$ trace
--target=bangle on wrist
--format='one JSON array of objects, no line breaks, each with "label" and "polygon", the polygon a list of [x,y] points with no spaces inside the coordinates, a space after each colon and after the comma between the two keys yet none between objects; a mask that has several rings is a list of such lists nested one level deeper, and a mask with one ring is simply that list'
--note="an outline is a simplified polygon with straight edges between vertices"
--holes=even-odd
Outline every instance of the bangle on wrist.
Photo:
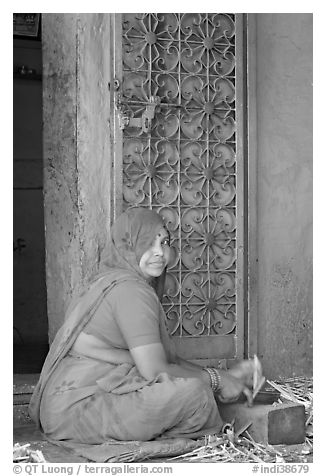
[{"label": "bangle on wrist", "polygon": [[204,370],[206,370],[208,373],[210,377],[210,381],[212,390],[214,393],[220,391],[221,387],[221,378],[220,374],[216,368],[210,367],[205,367]]}]

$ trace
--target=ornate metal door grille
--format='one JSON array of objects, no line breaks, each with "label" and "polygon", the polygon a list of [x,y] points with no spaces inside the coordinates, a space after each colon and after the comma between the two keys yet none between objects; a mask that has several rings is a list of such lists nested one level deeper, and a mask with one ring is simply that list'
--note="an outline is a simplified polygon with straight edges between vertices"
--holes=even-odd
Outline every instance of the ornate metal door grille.
[{"label": "ornate metal door grille", "polygon": [[242,108],[243,100],[242,77],[242,14],[162,14],[144,13],[115,15],[114,24],[115,31],[114,44],[116,90],[115,97],[115,212],[119,213],[130,206],[144,206],[157,210],[164,216],[172,237],[172,258],[168,272],[164,307],[168,318],[170,332],[184,356],[195,359],[234,358],[243,354],[243,211]]}]

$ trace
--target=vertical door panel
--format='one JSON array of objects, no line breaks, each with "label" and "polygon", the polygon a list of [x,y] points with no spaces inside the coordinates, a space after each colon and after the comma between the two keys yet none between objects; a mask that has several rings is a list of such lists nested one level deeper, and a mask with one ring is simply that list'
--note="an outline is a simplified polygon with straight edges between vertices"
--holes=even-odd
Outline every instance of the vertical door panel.
[{"label": "vertical door panel", "polygon": [[244,253],[243,230],[243,155],[242,106],[243,102],[242,71],[242,15],[203,13],[175,14],[129,14],[115,15],[114,21],[115,65],[115,215],[132,206],[148,207],[158,211],[165,219],[172,236],[172,256],[168,272],[163,304],[168,318],[170,332],[183,356],[192,359],[214,359],[243,357],[243,257]]}]

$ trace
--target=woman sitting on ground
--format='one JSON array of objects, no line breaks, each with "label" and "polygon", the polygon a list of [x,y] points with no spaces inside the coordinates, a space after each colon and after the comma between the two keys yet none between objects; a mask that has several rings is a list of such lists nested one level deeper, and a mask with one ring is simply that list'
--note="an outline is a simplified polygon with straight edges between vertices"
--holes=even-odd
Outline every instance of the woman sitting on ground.
[{"label": "woman sitting on ground", "polygon": [[109,439],[148,441],[160,436],[165,438],[190,437],[203,430],[219,432],[223,424],[213,392],[223,401],[234,401],[244,392],[250,401],[251,392],[247,386],[252,379],[253,368],[248,360],[228,371],[202,368],[177,356],[167,330],[166,317],[155,289],[161,289],[170,252],[168,232],[161,217],[152,210],[136,208],[123,213],[113,225],[110,239],[100,266],[100,273],[79,298],[69,307],[65,321],[55,338],[43,367],[40,379],[31,400],[30,413],[47,437],[53,440],[67,440],[80,443],[100,444]]}]

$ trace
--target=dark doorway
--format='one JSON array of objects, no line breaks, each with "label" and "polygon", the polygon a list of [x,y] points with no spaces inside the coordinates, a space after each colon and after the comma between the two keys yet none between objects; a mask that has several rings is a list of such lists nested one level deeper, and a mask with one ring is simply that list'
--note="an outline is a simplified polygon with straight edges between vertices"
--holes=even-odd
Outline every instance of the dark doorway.
[{"label": "dark doorway", "polygon": [[14,373],[38,373],[41,369],[45,357],[48,350],[48,327],[46,301],[45,266],[45,252],[43,198],[43,163],[42,130],[42,48],[40,35],[34,39],[14,37],[13,44],[13,65],[14,69],[13,80],[13,189],[13,234],[14,246],[13,269],[14,273],[13,288],[13,332],[14,354]]}]

